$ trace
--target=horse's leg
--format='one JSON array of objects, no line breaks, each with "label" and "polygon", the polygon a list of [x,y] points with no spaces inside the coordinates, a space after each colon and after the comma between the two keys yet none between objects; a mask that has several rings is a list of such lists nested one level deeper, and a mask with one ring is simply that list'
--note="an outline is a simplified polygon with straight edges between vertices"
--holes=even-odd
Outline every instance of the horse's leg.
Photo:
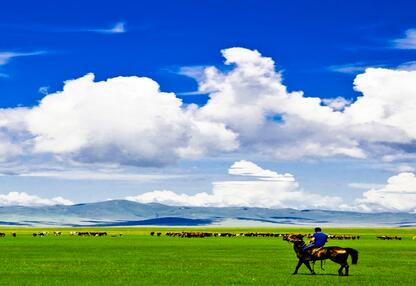
[{"label": "horse's leg", "polygon": [[339,275],[339,276],[343,276],[343,271],[342,271],[345,265],[343,264],[341,264],[341,266],[338,271]]},{"label": "horse's leg", "polygon": [[345,271],[345,276],[348,276],[349,274],[349,266],[347,263],[344,265]]},{"label": "horse's leg", "polygon": [[296,275],[298,272],[298,270],[303,263],[303,262],[300,258],[293,274],[294,275]]},{"label": "horse's leg", "polygon": [[306,266],[310,271],[312,275],[313,275],[317,274],[312,269],[310,265],[309,261],[304,261],[304,263]]}]

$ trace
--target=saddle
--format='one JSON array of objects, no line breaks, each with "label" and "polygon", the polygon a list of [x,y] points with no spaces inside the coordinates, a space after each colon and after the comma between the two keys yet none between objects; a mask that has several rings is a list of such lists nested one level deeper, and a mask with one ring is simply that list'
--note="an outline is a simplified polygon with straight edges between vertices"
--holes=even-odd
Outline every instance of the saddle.
[{"label": "saddle", "polygon": [[310,256],[313,258],[320,258],[325,252],[325,251],[324,247],[317,247],[310,250]]}]

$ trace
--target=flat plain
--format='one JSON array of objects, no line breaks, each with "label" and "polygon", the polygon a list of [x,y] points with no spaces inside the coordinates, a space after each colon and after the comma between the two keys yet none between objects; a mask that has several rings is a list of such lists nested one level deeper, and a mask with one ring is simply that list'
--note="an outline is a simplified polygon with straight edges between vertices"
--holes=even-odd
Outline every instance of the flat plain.
[{"label": "flat plain", "polygon": [[[317,263],[315,267],[316,276],[311,276],[303,265],[298,275],[292,275],[297,260],[291,245],[280,238],[252,237],[230,237],[188,238],[168,237],[163,234],[168,231],[236,232],[310,233],[312,229],[300,228],[187,228],[101,228],[97,229],[51,228],[1,228],[0,232],[6,233],[6,237],[0,238],[0,285],[305,285],[309,284],[324,285],[415,285],[416,277],[416,241],[411,238],[416,235],[416,229],[404,228],[333,228],[323,230],[331,234],[341,234],[360,235],[360,240],[330,240],[327,245],[332,246],[352,247],[359,251],[358,265],[350,265],[350,277],[339,277],[337,273],[338,265],[329,261],[325,263],[323,271]],[[101,237],[87,237],[71,236],[70,231],[106,231],[109,235]],[[48,235],[44,237],[33,237],[32,234],[41,231],[62,231],[62,236]],[[385,235],[400,236],[403,240],[377,240],[376,235]],[[163,232],[160,237],[150,235],[150,231]],[[16,237],[11,236],[12,231],[17,233]]]}]

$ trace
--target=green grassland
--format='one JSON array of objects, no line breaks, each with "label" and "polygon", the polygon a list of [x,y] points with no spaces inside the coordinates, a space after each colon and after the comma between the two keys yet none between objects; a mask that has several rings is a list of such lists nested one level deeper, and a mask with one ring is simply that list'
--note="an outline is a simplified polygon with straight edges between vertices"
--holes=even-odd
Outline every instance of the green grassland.
[{"label": "green grassland", "polygon": [[[337,277],[338,265],[328,261],[322,271],[317,262],[315,269],[318,275],[311,276],[303,265],[297,276],[291,276],[297,261],[291,245],[280,238],[235,237],[227,238],[195,238],[153,237],[149,235],[150,231],[181,231],[185,229],[171,228],[101,228],[96,230],[109,232],[107,237],[76,237],[68,235],[74,228],[60,229],[63,236],[32,237],[31,233],[43,230],[51,231],[59,229],[1,228],[0,232],[6,232],[6,237],[0,239],[0,285],[309,285],[415,285],[416,277],[416,240],[412,240],[412,236],[416,235],[416,229],[394,229],[348,228],[324,229],[327,233],[361,235],[361,240],[332,240],[327,244],[356,248],[359,252],[358,265],[351,265],[349,277]],[[282,233],[293,232],[308,233],[310,229],[283,228],[269,229],[231,229],[193,228],[186,230],[197,231],[246,232],[275,232]],[[376,240],[375,236],[380,234],[397,235],[404,237],[402,241],[386,241]],[[17,237],[11,237],[10,232],[17,232]],[[94,230],[84,228],[80,231]]]}]

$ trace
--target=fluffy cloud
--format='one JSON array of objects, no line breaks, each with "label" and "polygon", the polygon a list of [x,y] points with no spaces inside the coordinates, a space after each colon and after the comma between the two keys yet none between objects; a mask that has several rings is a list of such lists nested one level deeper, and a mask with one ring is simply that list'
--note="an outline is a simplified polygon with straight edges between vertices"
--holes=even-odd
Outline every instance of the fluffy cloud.
[{"label": "fluffy cloud", "polygon": [[363,193],[363,197],[356,200],[357,205],[357,209],[368,211],[395,211],[416,212],[416,177],[414,173],[405,172],[391,177],[388,180],[385,186],[378,188],[373,188],[368,191]]},{"label": "fluffy cloud", "polygon": [[299,185],[291,174],[279,174],[273,171],[264,169],[252,162],[243,160],[234,163],[229,170],[229,174],[236,176],[248,177],[255,178],[255,180],[246,180],[224,181],[214,182],[213,185],[212,193],[201,192],[194,195],[180,194],[170,191],[154,191],[135,196],[126,197],[129,200],[145,203],[155,202],[169,205],[192,206],[212,206],[216,207],[227,206],[242,206],[255,207],[278,208],[333,208],[340,205],[343,201],[338,197],[329,197],[305,192],[300,190]]},{"label": "fluffy cloud", "polygon": [[196,117],[211,121],[224,123],[229,129],[238,134],[241,147],[281,158],[344,156],[362,158],[372,156],[390,160],[413,157],[416,137],[415,126],[411,123],[416,120],[414,110],[416,103],[416,71],[408,70],[393,70],[381,68],[369,68],[354,79],[354,88],[363,94],[353,103],[341,97],[326,99],[307,97],[301,92],[288,92],[282,81],[281,74],[275,71],[273,59],[261,56],[260,52],[239,48],[233,48],[222,51],[227,64],[234,64],[232,71],[222,72],[213,67],[206,68],[205,77],[200,83],[200,90],[208,92],[210,96],[208,103],[197,110]]},{"label": "fluffy cloud", "polygon": [[46,198],[42,198],[34,195],[30,195],[24,192],[10,192],[7,194],[0,194],[0,205],[19,205],[30,206],[53,205],[69,205],[74,204],[69,200],[65,199],[61,197],[57,197],[50,199]]},{"label": "fluffy cloud", "polygon": [[53,153],[58,155],[69,156],[76,160],[84,162],[114,162],[118,163],[145,166],[158,166],[171,163],[182,157],[198,156],[217,151],[231,151],[237,148],[236,135],[226,128],[224,124],[195,119],[191,111],[183,108],[181,100],[172,93],[161,92],[157,83],[149,78],[129,77],[119,77],[100,82],[95,82],[92,73],[81,78],[66,82],[63,91],[45,96],[39,104],[26,113],[27,130],[34,135],[33,151],[37,153]]},{"label": "fluffy cloud", "polygon": [[197,77],[200,93],[208,93],[209,99],[205,105],[185,104],[173,93],[162,92],[154,80],[143,77],[119,77],[97,82],[92,74],[66,82],[62,91],[45,95],[38,105],[31,108],[7,109],[0,110],[0,157],[4,160],[14,156],[51,154],[57,158],[89,163],[110,163],[141,166],[163,166],[181,159],[190,159],[236,151],[263,154],[273,158],[296,159],[307,157],[323,157],[344,156],[358,158],[376,157],[388,161],[416,159],[416,116],[414,112],[416,104],[416,70],[369,68],[355,78],[354,89],[362,94],[354,103],[341,97],[324,99],[305,96],[301,91],[289,92],[283,82],[281,73],[275,70],[275,64],[272,59],[261,55],[258,51],[241,48],[230,48],[222,51],[226,64],[232,67],[225,72],[213,67],[200,67],[182,72]]}]

